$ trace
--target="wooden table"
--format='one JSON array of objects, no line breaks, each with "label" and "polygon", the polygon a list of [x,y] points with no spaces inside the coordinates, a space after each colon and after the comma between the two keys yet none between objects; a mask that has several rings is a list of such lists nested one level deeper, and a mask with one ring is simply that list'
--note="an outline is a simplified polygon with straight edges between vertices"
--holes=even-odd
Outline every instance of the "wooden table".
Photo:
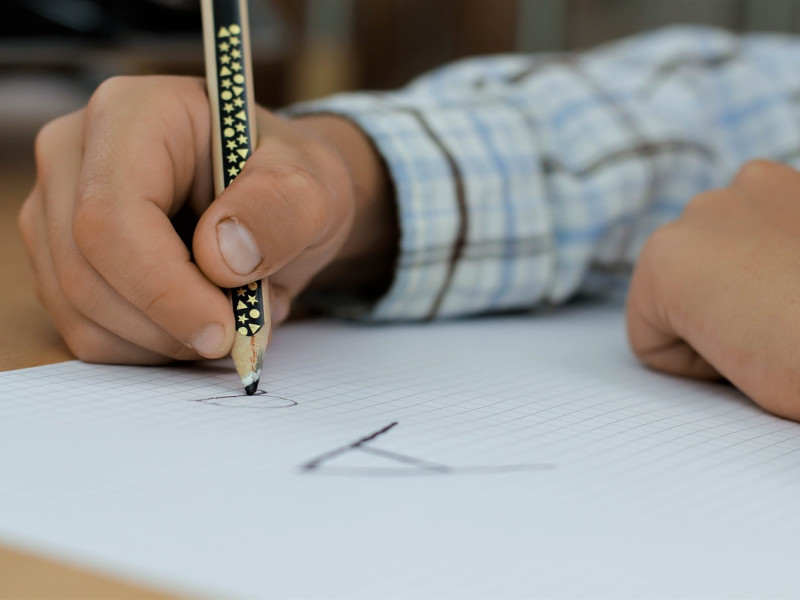
[{"label": "wooden table", "polygon": [[[16,216],[25,197],[32,186],[34,169],[29,160],[0,155],[0,256],[2,260],[0,274],[0,371],[9,370],[54,363],[74,359],[37,300],[31,286],[32,275],[16,224]],[[4,545],[0,539],[0,598],[26,599],[31,598],[113,598],[117,599],[140,598],[148,599],[174,597],[127,582],[88,572],[75,565],[38,556],[18,548]]]}]

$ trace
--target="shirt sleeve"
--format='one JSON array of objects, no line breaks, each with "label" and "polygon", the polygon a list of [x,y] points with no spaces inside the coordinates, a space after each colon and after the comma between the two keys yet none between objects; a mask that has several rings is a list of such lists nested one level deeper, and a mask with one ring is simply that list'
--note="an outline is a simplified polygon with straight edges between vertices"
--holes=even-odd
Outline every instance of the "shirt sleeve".
[{"label": "shirt sleeve", "polygon": [[398,259],[391,288],[362,316],[373,320],[426,319],[530,308],[544,303],[557,304],[618,274],[628,274],[645,240],[655,227],[679,215],[687,201],[704,190],[725,185],[744,161],[757,156],[796,165],[800,156],[800,40],[779,34],[738,36],[718,29],[680,26],[648,33],[579,54],[514,55],[467,59],[426,74],[399,91],[384,93],[349,93],[291,107],[287,114],[334,113],[350,119],[365,132],[383,158],[395,189],[400,235]]}]

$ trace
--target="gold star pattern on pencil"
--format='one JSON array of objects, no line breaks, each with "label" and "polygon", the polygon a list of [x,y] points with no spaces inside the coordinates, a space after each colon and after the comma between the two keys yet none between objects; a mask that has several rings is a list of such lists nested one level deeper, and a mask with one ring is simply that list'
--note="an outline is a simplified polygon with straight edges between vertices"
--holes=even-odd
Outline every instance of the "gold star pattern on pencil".
[{"label": "gold star pattern on pencil", "polygon": [[[244,286],[233,290],[232,293],[235,314],[238,327],[237,331],[242,335],[248,336],[256,333],[264,324],[264,316],[259,309],[254,307],[262,306],[261,297],[262,289],[258,282],[254,282]],[[246,300],[241,299],[246,296]]]},{"label": "gold star pattern on pencil", "polygon": [[[244,109],[247,90],[247,83],[243,72],[241,44],[241,28],[237,23],[218,28],[217,37],[218,96],[223,142],[227,151],[222,155],[222,168],[226,187],[238,176],[251,152],[248,115]],[[257,282],[231,290],[238,333],[244,336],[251,336],[261,329],[265,323],[264,316],[259,308],[263,306],[261,285]]]},{"label": "gold star pattern on pencil", "polygon": [[230,153],[223,157],[223,171],[227,186],[238,176],[245,161],[250,154],[249,139],[244,133],[249,130],[248,115],[242,108],[245,104],[246,85],[245,77],[242,73],[241,52],[238,48],[241,43],[240,37],[241,27],[236,23],[226,26],[220,27],[217,33],[218,42],[217,47],[219,97],[221,101],[222,121],[223,125],[222,134],[226,146]]}]

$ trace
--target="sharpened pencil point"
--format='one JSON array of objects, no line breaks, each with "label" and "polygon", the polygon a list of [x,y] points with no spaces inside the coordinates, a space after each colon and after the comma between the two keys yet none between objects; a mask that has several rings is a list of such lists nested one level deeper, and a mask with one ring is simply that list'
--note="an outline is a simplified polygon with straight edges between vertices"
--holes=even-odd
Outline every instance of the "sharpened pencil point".
[{"label": "sharpened pencil point", "polygon": [[236,335],[231,353],[236,370],[247,395],[253,395],[257,391],[261,377],[264,354],[270,339],[271,330],[269,320],[266,325],[253,336]]}]

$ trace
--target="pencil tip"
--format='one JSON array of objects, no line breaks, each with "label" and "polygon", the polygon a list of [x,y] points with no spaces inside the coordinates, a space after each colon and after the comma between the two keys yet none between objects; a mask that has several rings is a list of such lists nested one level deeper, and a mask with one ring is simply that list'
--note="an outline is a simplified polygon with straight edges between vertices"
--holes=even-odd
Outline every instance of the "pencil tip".
[{"label": "pencil tip", "polygon": [[247,395],[254,395],[258,388],[260,379],[265,350],[269,341],[269,331],[264,327],[252,336],[236,335],[231,353],[236,370]]}]

